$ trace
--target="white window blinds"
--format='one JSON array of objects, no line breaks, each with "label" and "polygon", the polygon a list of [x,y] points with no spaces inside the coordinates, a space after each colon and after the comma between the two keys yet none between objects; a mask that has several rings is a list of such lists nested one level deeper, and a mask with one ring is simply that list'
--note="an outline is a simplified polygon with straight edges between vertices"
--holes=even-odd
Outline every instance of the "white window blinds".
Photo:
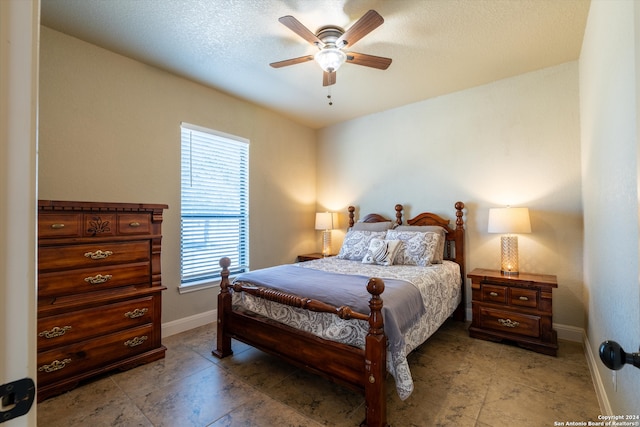
[{"label": "white window blinds", "polygon": [[181,286],[188,286],[214,280],[220,278],[219,258],[228,256],[231,260],[230,272],[236,274],[248,270],[248,202],[248,173],[249,161],[248,140],[183,123],[181,129]]}]

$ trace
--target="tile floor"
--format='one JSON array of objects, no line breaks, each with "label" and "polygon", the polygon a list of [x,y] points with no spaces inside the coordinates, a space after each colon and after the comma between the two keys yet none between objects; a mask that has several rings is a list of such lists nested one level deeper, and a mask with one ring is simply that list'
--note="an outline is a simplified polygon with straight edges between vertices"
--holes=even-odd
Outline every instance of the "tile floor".
[{"label": "tile floor", "polygon": [[[71,391],[38,404],[38,425],[43,427],[72,426],[168,426],[172,427],[207,426],[215,427],[228,426],[264,427],[281,426],[357,426],[364,416],[363,399],[360,395],[292,367],[250,347],[234,341],[234,355],[220,361],[210,354],[215,338],[215,324],[210,324],[164,339],[168,349],[165,359],[92,381]],[[405,401],[398,399],[391,377],[388,388],[388,421],[395,427],[424,426],[475,426],[479,427],[520,426],[553,426],[555,422],[596,420],[600,411],[582,346],[577,343],[560,341],[559,357],[545,356],[505,344],[499,344],[468,338],[465,323],[449,321],[424,344],[409,356],[415,387],[413,394]]]}]

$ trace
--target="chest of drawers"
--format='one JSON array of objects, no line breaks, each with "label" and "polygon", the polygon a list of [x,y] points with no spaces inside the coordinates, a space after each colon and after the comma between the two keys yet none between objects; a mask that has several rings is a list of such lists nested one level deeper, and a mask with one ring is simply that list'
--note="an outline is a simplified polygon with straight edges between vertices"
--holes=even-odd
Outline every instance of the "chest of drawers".
[{"label": "chest of drawers", "polygon": [[472,323],[469,329],[470,336],[495,341],[510,340],[525,348],[542,353],[555,356],[558,348],[556,332],[552,324],[552,289],[558,287],[556,276],[550,275],[520,273],[516,276],[503,275],[499,270],[475,269],[468,276],[472,282]]},{"label": "chest of drawers", "polygon": [[161,228],[163,211],[167,205],[148,204],[47,201],[41,200],[38,204],[38,317],[37,358],[38,368],[37,385],[39,401],[75,387],[82,380],[115,369],[126,369],[164,357],[166,349],[161,342],[161,292],[165,289],[161,283]]}]

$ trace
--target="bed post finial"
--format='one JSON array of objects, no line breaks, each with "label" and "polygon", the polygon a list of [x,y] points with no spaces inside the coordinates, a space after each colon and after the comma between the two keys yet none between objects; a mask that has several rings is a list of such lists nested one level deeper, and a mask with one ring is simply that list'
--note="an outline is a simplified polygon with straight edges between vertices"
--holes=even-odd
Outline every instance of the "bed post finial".
[{"label": "bed post finial", "polygon": [[462,219],[463,215],[462,209],[463,210],[465,206],[463,202],[459,201],[455,203],[456,215],[456,229],[462,229],[464,224],[464,220]]},{"label": "bed post finial", "polygon": [[403,205],[399,204],[397,204],[395,205],[396,217],[396,224],[398,225],[402,225],[402,217]]},{"label": "bed post finial", "polygon": [[349,224],[349,228],[353,227],[355,222],[354,219],[355,206],[349,206],[348,208]]}]

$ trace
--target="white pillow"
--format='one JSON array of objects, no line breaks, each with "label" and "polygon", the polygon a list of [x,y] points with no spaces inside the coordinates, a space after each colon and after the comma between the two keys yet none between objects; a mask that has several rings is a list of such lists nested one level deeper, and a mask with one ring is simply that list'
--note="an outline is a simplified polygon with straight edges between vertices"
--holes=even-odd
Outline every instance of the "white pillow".
[{"label": "white pillow", "polygon": [[399,231],[408,231],[429,232],[433,232],[439,235],[438,239],[439,239],[436,251],[431,261],[431,264],[440,264],[443,262],[446,237],[447,230],[440,226],[413,226],[399,225],[394,228],[394,230]]},{"label": "white pillow", "polygon": [[376,238],[384,239],[387,232],[383,231],[376,232],[374,231],[369,231],[351,230],[346,233],[342,246],[336,258],[359,261],[362,261],[369,247],[371,239]]},{"label": "white pillow", "polygon": [[409,265],[426,266],[430,265],[436,251],[438,243],[438,233],[388,230],[387,235],[387,239],[392,240],[400,240],[403,242],[402,249],[397,254],[393,264]]},{"label": "white pillow", "polygon": [[362,262],[366,264],[375,264],[387,266],[392,265],[398,251],[403,243],[399,240],[385,240],[377,238],[373,238],[363,259]]}]

